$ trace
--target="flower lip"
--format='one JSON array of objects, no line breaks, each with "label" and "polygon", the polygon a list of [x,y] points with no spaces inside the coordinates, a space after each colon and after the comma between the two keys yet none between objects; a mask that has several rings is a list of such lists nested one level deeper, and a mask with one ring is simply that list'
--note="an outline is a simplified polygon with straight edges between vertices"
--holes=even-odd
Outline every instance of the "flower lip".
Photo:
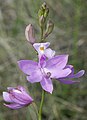
[{"label": "flower lip", "polygon": [[[43,54],[45,50],[47,49],[50,44],[51,43],[48,42],[44,43],[34,43],[33,46],[38,53],[38,54]],[[43,52],[43,53],[42,53],[42,52]]]},{"label": "flower lip", "polygon": [[34,48],[37,52],[39,56],[39,58],[43,55],[44,55],[48,58],[50,58],[54,57],[55,53],[55,51],[49,48],[48,48],[50,44],[51,43],[48,42],[44,43],[34,43],[33,46]]},{"label": "flower lip", "polygon": [[43,51],[44,51],[44,47],[40,47],[40,50]]}]

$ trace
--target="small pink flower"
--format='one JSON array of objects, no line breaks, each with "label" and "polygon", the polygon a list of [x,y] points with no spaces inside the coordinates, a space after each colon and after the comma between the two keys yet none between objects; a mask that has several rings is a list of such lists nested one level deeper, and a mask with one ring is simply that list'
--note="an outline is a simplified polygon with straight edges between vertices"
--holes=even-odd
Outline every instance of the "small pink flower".
[{"label": "small pink flower", "polygon": [[11,87],[9,87],[7,88],[8,92],[3,92],[3,99],[6,100],[4,101],[8,103],[4,104],[5,106],[10,108],[13,109],[18,109],[26,106],[32,103],[33,102],[33,98],[32,100],[31,96],[29,96],[29,95],[24,88],[25,87],[19,86],[15,88]]}]

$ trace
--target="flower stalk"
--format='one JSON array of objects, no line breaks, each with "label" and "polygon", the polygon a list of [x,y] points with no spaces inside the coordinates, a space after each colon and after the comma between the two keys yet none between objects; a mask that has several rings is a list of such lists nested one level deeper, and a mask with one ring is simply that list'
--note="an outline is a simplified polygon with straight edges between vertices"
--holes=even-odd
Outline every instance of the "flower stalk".
[{"label": "flower stalk", "polygon": [[43,27],[41,27],[41,41],[43,41]]},{"label": "flower stalk", "polygon": [[42,120],[42,111],[44,99],[45,95],[45,91],[43,89],[42,92],[42,96],[40,106],[38,114],[38,120]]}]

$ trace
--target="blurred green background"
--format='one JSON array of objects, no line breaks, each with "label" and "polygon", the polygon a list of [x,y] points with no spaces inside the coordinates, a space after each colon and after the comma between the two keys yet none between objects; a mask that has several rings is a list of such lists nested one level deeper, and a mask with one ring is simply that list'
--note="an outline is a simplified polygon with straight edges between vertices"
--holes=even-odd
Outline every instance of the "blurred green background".
[{"label": "blurred green background", "polygon": [[[17,65],[17,60],[24,59],[31,59],[36,60],[37,55],[36,54],[31,45],[27,42],[24,34],[25,30],[25,28],[30,22],[34,25],[37,41],[38,41],[40,37],[40,30],[38,24],[38,19],[37,14],[41,4],[45,1],[43,0],[0,0],[0,120],[37,120],[36,113],[36,106],[34,105],[30,105],[29,107],[23,108],[19,110],[9,110],[11,109],[5,107],[3,104],[2,92],[5,91],[8,86],[14,86],[21,85],[25,86],[28,91],[28,88],[31,95],[35,100],[38,107],[39,106],[41,94],[41,87],[38,83],[33,85],[27,82],[27,81],[24,74],[20,71]],[[87,65],[87,0],[48,0],[46,1],[48,5],[50,10],[49,17],[54,23],[55,25],[54,29],[52,33],[48,38],[47,41],[51,42],[51,48],[55,50],[57,55],[58,54],[65,54],[65,53],[69,54],[69,63],[74,65],[76,72],[80,70],[81,69],[85,69],[86,71]],[[57,81],[53,81],[54,86],[54,90],[52,95],[51,95],[47,93],[46,95],[44,104],[43,109],[43,120],[87,120],[87,81],[86,72],[85,75],[81,78],[78,79],[81,80],[80,84],[71,85],[67,85],[61,84]]]}]

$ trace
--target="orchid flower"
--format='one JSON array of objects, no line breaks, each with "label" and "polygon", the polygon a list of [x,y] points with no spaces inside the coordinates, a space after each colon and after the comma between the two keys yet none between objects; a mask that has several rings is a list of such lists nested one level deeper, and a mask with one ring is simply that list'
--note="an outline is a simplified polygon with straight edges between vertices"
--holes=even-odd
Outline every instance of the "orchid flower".
[{"label": "orchid flower", "polygon": [[[51,48],[48,48],[50,44],[51,43],[48,42],[44,43],[34,43],[33,45],[37,52],[38,52],[39,56],[39,57],[43,55],[45,58],[45,56],[50,59],[50,58],[54,57],[55,53],[55,51],[50,49]],[[68,79],[74,78],[78,78],[82,76],[83,76],[83,75],[85,71],[83,70],[80,71],[76,74],[74,74],[74,67],[72,65],[68,65],[64,68],[68,68],[71,69],[71,74],[66,77],[58,79],[56,79],[65,84],[72,84],[77,83],[80,81],[67,80]],[[43,61],[38,60],[41,62]]]},{"label": "orchid flower", "polygon": [[50,59],[46,60],[46,57],[44,56],[41,57],[39,63],[36,62],[31,60],[22,60],[18,61],[18,65],[21,70],[27,75],[27,80],[32,83],[39,82],[40,82],[41,85],[44,90],[52,94],[53,88],[52,80],[51,80],[52,78],[57,79],[66,77],[71,73],[71,69],[69,68],[65,68],[66,65],[68,60],[68,55],[59,55],[57,56],[56,56]]},{"label": "orchid flower", "polygon": [[50,58],[54,57],[55,53],[55,51],[49,48],[48,48],[50,44],[51,43],[48,42],[44,43],[34,43],[33,46],[38,53],[39,58],[43,55],[44,55],[48,58]]},{"label": "orchid flower", "polygon": [[28,94],[24,88],[25,87],[19,86],[15,88],[13,87],[9,87],[7,88],[8,92],[3,92],[3,98],[5,101],[6,102],[9,104],[3,104],[6,106],[12,109],[17,109],[21,108],[25,106],[27,106],[33,102],[33,100]]}]

